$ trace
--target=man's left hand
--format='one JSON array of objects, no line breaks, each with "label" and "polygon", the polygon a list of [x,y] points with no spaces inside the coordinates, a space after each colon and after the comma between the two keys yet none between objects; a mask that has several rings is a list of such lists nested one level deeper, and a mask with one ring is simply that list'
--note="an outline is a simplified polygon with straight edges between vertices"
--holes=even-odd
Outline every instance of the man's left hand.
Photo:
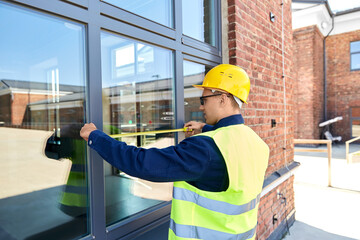
[{"label": "man's left hand", "polygon": [[85,141],[88,141],[88,138],[91,132],[98,129],[96,127],[93,123],[88,123],[90,124],[86,124],[81,128],[80,135]]}]

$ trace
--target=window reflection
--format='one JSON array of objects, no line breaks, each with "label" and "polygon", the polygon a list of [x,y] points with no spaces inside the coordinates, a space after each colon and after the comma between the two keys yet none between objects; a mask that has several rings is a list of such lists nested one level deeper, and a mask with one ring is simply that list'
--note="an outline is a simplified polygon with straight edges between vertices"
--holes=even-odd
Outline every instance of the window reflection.
[{"label": "window reflection", "polygon": [[184,96],[185,118],[185,123],[192,120],[202,122],[206,122],[203,116],[203,112],[199,110],[200,103],[199,98],[202,94],[202,91],[196,88],[192,87],[192,85],[201,85],[206,74],[211,68],[207,66],[200,64],[188,61],[184,61],[183,65],[184,73]]},{"label": "window reflection", "polygon": [[[104,131],[109,134],[140,132],[147,132],[156,130],[173,129],[175,122],[174,118],[173,69],[173,57],[171,51],[138,42],[104,32],[101,36],[102,50],[103,113]],[[166,183],[154,183],[131,177],[105,163],[106,203],[106,220],[108,224],[121,220],[160,203],[171,199],[172,184]],[[174,144],[174,134],[170,133],[162,134],[144,134],[139,136],[125,137],[118,139],[132,145],[147,148],[154,147],[163,148]]]},{"label": "window reflection", "polygon": [[[115,64],[114,74],[114,78],[134,77],[134,75],[145,74],[152,69],[154,61],[154,52],[153,48],[139,43],[133,43],[118,48],[114,50]],[[157,76],[153,75],[152,78]]]},{"label": "window reflection", "polygon": [[173,13],[172,0],[146,0],[148,1],[140,0],[128,0],[124,1],[112,0],[102,0],[104,1],[128,11],[149,19],[156,22],[169,27],[173,27]]},{"label": "window reflection", "polygon": [[85,81],[84,48],[84,26],[0,3],[0,33],[1,37],[0,52],[0,163],[1,170],[0,175],[0,239],[45,239],[74,238],[87,234],[88,201],[87,197],[85,143],[80,138],[78,132],[84,121],[84,85]]},{"label": "window reflection", "polygon": [[183,30],[183,34],[204,42],[208,43],[214,46],[216,45],[215,38],[215,0],[182,0],[182,12]]}]

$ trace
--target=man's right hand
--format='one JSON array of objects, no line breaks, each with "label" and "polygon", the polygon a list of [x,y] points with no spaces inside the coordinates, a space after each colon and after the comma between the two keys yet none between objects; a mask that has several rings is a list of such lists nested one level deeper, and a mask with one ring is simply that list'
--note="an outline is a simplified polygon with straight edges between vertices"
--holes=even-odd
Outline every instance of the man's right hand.
[{"label": "man's right hand", "polygon": [[93,123],[88,123],[90,124],[85,124],[82,128],[80,132],[80,136],[86,141],[88,141],[88,138],[91,132],[98,129],[96,127]]},{"label": "man's right hand", "polygon": [[205,123],[198,122],[194,121],[190,121],[186,123],[185,123],[184,127],[187,127],[189,131],[187,131],[185,132],[185,136],[186,138],[197,134],[202,132],[202,129],[205,125]]}]

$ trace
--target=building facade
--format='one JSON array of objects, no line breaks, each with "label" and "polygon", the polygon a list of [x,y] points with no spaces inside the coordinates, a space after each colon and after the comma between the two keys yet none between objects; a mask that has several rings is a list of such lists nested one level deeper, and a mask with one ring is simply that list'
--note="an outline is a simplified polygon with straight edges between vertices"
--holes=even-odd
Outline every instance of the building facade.
[{"label": "building facade", "polygon": [[[333,13],[325,1],[313,1],[313,3],[303,3],[307,1],[293,1],[294,57],[294,62],[296,77],[295,106],[295,138],[301,138],[314,139],[325,138],[324,131],[328,131],[334,136],[340,136],[343,142],[360,135],[359,114],[360,101],[358,80],[360,76],[360,9],[353,9],[342,12]],[[342,116],[342,119],[326,127],[319,127],[319,123],[332,119]]]},{"label": "building facade", "polygon": [[[154,183],[131,177],[105,163],[101,157],[84,145],[78,134],[81,126],[86,122],[93,122],[107,134],[128,133],[180,128],[189,120],[203,121],[198,99],[202,93],[191,85],[201,83],[207,71],[220,63],[230,63],[244,68],[250,77],[252,86],[247,105],[241,110],[246,122],[270,147],[270,157],[259,207],[257,231],[257,239],[280,239],[295,217],[293,182],[293,172],[298,165],[293,159],[293,142],[296,120],[294,94],[296,76],[293,67],[291,1],[211,0],[124,1],[100,0],[82,1],[78,0],[50,1],[0,0],[0,130],[0,165],[3,170],[0,174],[0,239],[167,239],[172,189],[172,183]],[[121,138],[129,144],[142,147],[165,147],[176,144],[185,137],[182,133],[163,133]]]}]

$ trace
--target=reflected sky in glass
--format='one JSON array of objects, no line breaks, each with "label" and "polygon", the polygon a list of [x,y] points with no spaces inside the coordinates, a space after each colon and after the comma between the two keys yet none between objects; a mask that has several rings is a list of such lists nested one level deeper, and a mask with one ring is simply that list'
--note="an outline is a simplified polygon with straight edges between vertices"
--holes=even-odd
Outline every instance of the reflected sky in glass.
[{"label": "reflected sky in glass", "polygon": [[[50,17],[44,14],[28,11],[15,7],[0,3],[0,79],[6,79],[48,83],[48,73],[54,69],[58,69],[61,84],[78,85],[83,85],[85,76],[84,69],[85,63],[84,59],[85,51],[84,26],[79,24],[58,19],[54,17]],[[106,47],[119,45],[121,49],[121,44],[126,44],[124,39],[113,37],[107,34],[102,34],[103,51]],[[132,54],[125,54],[131,50],[129,49],[118,50],[116,60],[118,64],[128,61]],[[144,56],[143,59],[150,59],[154,53],[151,49],[138,45],[138,50],[145,49],[139,52]],[[169,72],[162,72],[165,70],[159,70],[159,76],[148,75],[146,79],[172,77]],[[191,74],[195,71],[200,72],[203,70],[197,70],[190,66],[184,69],[185,76]],[[157,61],[171,61],[168,56],[161,58],[161,52],[157,51]],[[195,25],[188,35],[194,35],[197,30]],[[187,13],[187,15],[196,15],[198,8],[193,8],[194,12]],[[111,79],[110,76],[103,79]],[[151,63],[142,64],[145,66]],[[109,82],[104,84],[109,86]]]},{"label": "reflected sky in glass", "polygon": [[215,5],[213,0],[182,0],[182,16],[183,30],[183,34],[189,36],[193,38],[210,44],[214,46],[215,44],[215,36],[214,7]]},{"label": "reflected sky in glass", "polygon": [[121,1],[115,0],[104,0],[104,1],[128,11],[156,22],[169,27],[173,27],[173,13],[172,0],[125,0]]},{"label": "reflected sky in glass", "polygon": [[201,74],[205,72],[205,65],[195,63],[188,61],[184,61],[184,76],[194,75]]},{"label": "reflected sky in glass", "polygon": [[[207,70],[208,70],[205,65],[193,62],[187,61],[186,60],[183,62],[184,80],[184,88],[193,88],[192,85],[195,84],[202,84],[203,79]],[[199,93],[203,92],[201,90],[196,88],[196,89]]]},{"label": "reflected sky in glass", "polygon": [[84,26],[47,16],[40,13],[35,13],[31,11],[26,11],[20,8],[10,6],[0,3],[0,79],[6,79],[39,82],[46,82],[49,70],[54,69],[59,69],[59,77],[62,84],[79,85],[84,85]]}]

